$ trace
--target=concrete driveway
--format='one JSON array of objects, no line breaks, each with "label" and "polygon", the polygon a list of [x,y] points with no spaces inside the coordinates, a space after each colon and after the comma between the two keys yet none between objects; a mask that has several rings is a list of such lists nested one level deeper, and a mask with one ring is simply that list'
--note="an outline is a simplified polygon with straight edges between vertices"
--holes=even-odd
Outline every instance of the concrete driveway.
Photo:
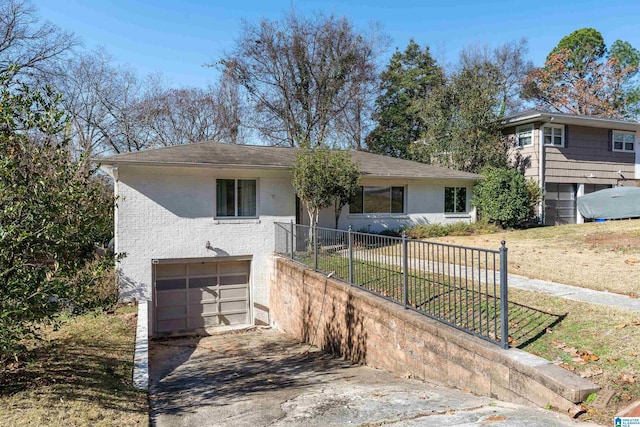
[{"label": "concrete driveway", "polygon": [[335,359],[324,352],[297,342],[280,332],[268,328],[207,337],[171,340],[152,343],[150,351],[150,399],[153,424],[157,426],[339,426],[350,425],[435,426],[484,425],[523,426],[569,426],[577,423],[564,415],[549,411],[501,402],[424,382],[397,377],[389,373]]}]

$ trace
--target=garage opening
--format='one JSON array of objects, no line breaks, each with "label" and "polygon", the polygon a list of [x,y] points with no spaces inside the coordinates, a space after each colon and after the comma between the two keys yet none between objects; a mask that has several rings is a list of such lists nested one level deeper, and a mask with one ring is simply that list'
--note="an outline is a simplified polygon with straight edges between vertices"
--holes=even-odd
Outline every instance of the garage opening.
[{"label": "garage opening", "polygon": [[545,197],[544,195],[545,208],[544,225],[553,225],[576,224],[576,184],[547,183],[545,186]]},{"label": "garage opening", "polygon": [[250,260],[183,261],[161,260],[154,262],[154,306],[155,332],[159,334],[200,331],[218,327],[250,324],[249,286],[250,272]]}]

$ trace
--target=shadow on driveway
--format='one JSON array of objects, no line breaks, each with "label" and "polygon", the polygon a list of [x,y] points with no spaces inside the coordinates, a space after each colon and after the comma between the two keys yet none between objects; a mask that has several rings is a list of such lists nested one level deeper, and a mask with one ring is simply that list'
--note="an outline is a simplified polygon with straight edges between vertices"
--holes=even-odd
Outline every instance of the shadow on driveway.
[{"label": "shadow on driveway", "polygon": [[150,352],[150,399],[152,424],[161,427],[196,426],[281,426],[406,425],[452,426],[457,425],[485,425],[496,420],[505,421],[508,426],[561,426],[572,425],[564,416],[539,409],[505,403],[436,385],[404,378],[364,366],[356,366],[298,342],[281,332],[267,329],[253,330],[205,337],[187,338],[152,342]]}]

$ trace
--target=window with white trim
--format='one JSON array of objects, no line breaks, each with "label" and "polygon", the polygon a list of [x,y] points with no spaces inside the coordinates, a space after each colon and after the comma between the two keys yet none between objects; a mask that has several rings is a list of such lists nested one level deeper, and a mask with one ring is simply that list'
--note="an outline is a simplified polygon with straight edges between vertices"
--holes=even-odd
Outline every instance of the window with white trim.
[{"label": "window with white trim", "polygon": [[564,147],[564,125],[546,125],[542,127],[542,132],[544,145],[560,147]]},{"label": "window with white trim", "polygon": [[467,187],[445,187],[445,213],[467,213]]},{"label": "window with white trim", "polygon": [[634,152],[635,150],[635,133],[633,132],[613,131],[612,136],[612,145],[613,151]]},{"label": "window with white trim", "polygon": [[257,217],[257,180],[227,179],[216,179],[216,217],[221,218],[246,217]]},{"label": "window with white trim", "polygon": [[370,214],[383,213],[400,214],[404,213],[404,195],[405,191],[404,187],[368,186],[360,186],[356,194],[349,203],[349,212],[352,214]]},{"label": "window with white trim", "polygon": [[516,147],[520,147],[529,146],[533,145],[533,129],[534,129],[533,125],[527,125],[521,126],[516,128],[515,143]]}]

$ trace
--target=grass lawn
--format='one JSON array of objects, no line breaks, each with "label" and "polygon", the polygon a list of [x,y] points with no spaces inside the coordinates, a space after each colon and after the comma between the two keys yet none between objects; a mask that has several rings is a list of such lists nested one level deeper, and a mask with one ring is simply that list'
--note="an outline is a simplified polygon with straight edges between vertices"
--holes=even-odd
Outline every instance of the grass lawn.
[{"label": "grass lawn", "polygon": [[0,426],[115,426],[148,425],[148,408],[146,392],[134,389],[132,385],[132,374],[136,316],[134,307],[122,307],[112,314],[94,313],[67,319],[57,332],[49,327],[44,332],[44,341],[31,343],[32,351],[28,361],[12,363],[0,371]]},{"label": "grass lawn", "polygon": [[[544,330],[536,339],[526,342],[518,343],[518,347],[551,361],[599,385],[602,389],[601,396],[608,390],[613,391],[613,397],[605,408],[599,408],[592,403],[586,404],[587,413],[579,418],[583,420],[590,420],[605,425],[611,425],[615,413],[640,398],[640,315],[623,310],[562,299],[522,290],[510,289],[510,303],[518,303],[554,315],[558,321]],[[519,329],[526,324],[525,317],[509,326],[513,335],[520,334]]]},{"label": "grass lawn", "polygon": [[497,250],[504,239],[508,248],[509,272],[533,278],[629,295],[637,298],[640,291],[640,219],[635,220],[611,221],[600,223],[533,228],[528,230],[508,231],[492,234],[469,236],[452,236],[428,239],[429,241]]}]

